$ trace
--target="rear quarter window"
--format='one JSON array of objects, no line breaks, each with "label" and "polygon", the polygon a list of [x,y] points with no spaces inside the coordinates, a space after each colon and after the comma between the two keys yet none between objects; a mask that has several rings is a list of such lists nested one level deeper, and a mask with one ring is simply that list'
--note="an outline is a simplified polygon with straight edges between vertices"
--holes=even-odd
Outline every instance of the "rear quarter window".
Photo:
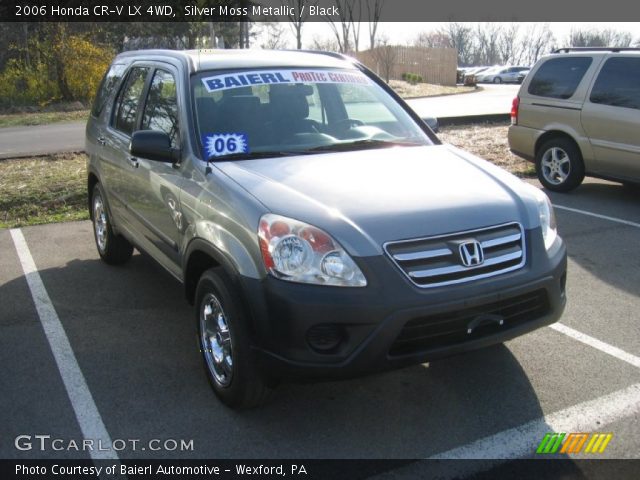
[{"label": "rear quarter window", "polygon": [[528,87],[528,93],[539,96],[563,99],[567,99],[572,96],[592,62],[592,57],[564,57],[549,59],[537,70]]},{"label": "rear quarter window", "polygon": [[593,87],[590,97],[590,101],[594,103],[627,108],[640,109],[640,58],[618,57],[608,59],[602,68]]}]

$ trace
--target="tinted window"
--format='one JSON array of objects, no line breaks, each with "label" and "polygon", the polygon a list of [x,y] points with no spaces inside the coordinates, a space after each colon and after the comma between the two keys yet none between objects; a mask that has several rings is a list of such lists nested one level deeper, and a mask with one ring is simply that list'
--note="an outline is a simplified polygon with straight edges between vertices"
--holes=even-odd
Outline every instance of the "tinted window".
[{"label": "tinted window", "polygon": [[125,70],[125,65],[121,64],[113,64],[103,78],[97,93],[92,107],[91,114],[95,117],[99,116],[105,105],[110,93],[118,84]]},{"label": "tinted window", "polygon": [[157,70],[154,75],[147,98],[143,115],[142,129],[157,130],[167,133],[171,137],[172,146],[177,147],[179,143],[178,133],[179,133],[176,85],[173,75],[168,72],[161,70]]},{"label": "tinted window", "polygon": [[116,107],[116,114],[114,126],[117,129],[129,135],[133,132],[134,128],[141,96],[145,83],[146,76],[148,72],[148,68],[144,68],[136,67],[131,70],[127,79],[126,83],[120,93]]},{"label": "tinted window", "polygon": [[576,57],[569,56],[561,58],[554,58],[546,61],[537,71],[528,88],[528,92],[533,95],[564,99],[570,98],[574,93],[582,78],[592,62],[592,57]]},{"label": "tinted window", "polygon": [[[431,141],[422,129],[392,97],[360,71],[353,69],[291,69],[264,69],[252,71],[217,71],[203,72],[192,77],[192,90],[198,127],[198,137],[202,140],[203,156],[208,159],[233,153],[225,148],[225,139],[239,137],[239,143],[234,143],[233,152],[237,153],[273,154],[277,157],[282,152],[317,152],[342,151],[403,145],[431,145]],[[238,144],[241,151],[235,151]]]},{"label": "tinted window", "polygon": [[628,58],[620,57],[618,58],[611,58],[606,61],[594,85],[590,98],[591,102],[596,103],[629,108],[640,109],[640,58]]}]

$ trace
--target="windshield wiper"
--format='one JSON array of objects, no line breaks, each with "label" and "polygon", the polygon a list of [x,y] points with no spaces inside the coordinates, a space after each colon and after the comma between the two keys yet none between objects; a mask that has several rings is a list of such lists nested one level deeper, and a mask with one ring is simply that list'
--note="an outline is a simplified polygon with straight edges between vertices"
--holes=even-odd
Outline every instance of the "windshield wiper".
[{"label": "windshield wiper", "polygon": [[241,152],[219,156],[211,156],[206,162],[232,161],[235,160],[246,160],[289,156],[306,155],[311,153],[307,150],[301,150],[299,151],[265,151],[245,152]]},{"label": "windshield wiper", "polygon": [[363,148],[382,148],[398,146],[418,146],[423,145],[420,143],[401,141],[370,139],[363,139],[349,142],[342,142],[315,147],[308,150],[308,152],[322,152],[355,150]]}]

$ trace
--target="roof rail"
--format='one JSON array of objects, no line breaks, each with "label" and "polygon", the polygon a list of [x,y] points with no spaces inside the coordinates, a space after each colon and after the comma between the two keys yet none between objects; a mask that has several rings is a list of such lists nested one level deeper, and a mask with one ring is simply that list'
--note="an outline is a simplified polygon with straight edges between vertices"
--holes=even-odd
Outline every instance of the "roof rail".
[{"label": "roof rail", "polygon": [[626,47],[565,47],[554,50],[553,53],[567,53],[573,51],[609,51],[613,52],[630,51],[640,51],[640,48]]}]

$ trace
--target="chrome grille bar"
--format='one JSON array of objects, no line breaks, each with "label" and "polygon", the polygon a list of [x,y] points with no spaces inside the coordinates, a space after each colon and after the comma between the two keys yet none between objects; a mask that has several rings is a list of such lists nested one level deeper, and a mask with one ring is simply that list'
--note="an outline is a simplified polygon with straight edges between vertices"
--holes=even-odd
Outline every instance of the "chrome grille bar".
[{"label": "chrome grille bar", "polygon": [[[423,288],[433,287],[466,282],[501,274],[521,268],[526,263],[526,247],[523,227],[518,223],[510,223],[501,225],[431,237],[388,242],[384,246],[385,251],[397,267],[416,285]],[[478,242],[484,254],[482,263],[465,267],[460,254],[460,245],[468,242]]]}]

